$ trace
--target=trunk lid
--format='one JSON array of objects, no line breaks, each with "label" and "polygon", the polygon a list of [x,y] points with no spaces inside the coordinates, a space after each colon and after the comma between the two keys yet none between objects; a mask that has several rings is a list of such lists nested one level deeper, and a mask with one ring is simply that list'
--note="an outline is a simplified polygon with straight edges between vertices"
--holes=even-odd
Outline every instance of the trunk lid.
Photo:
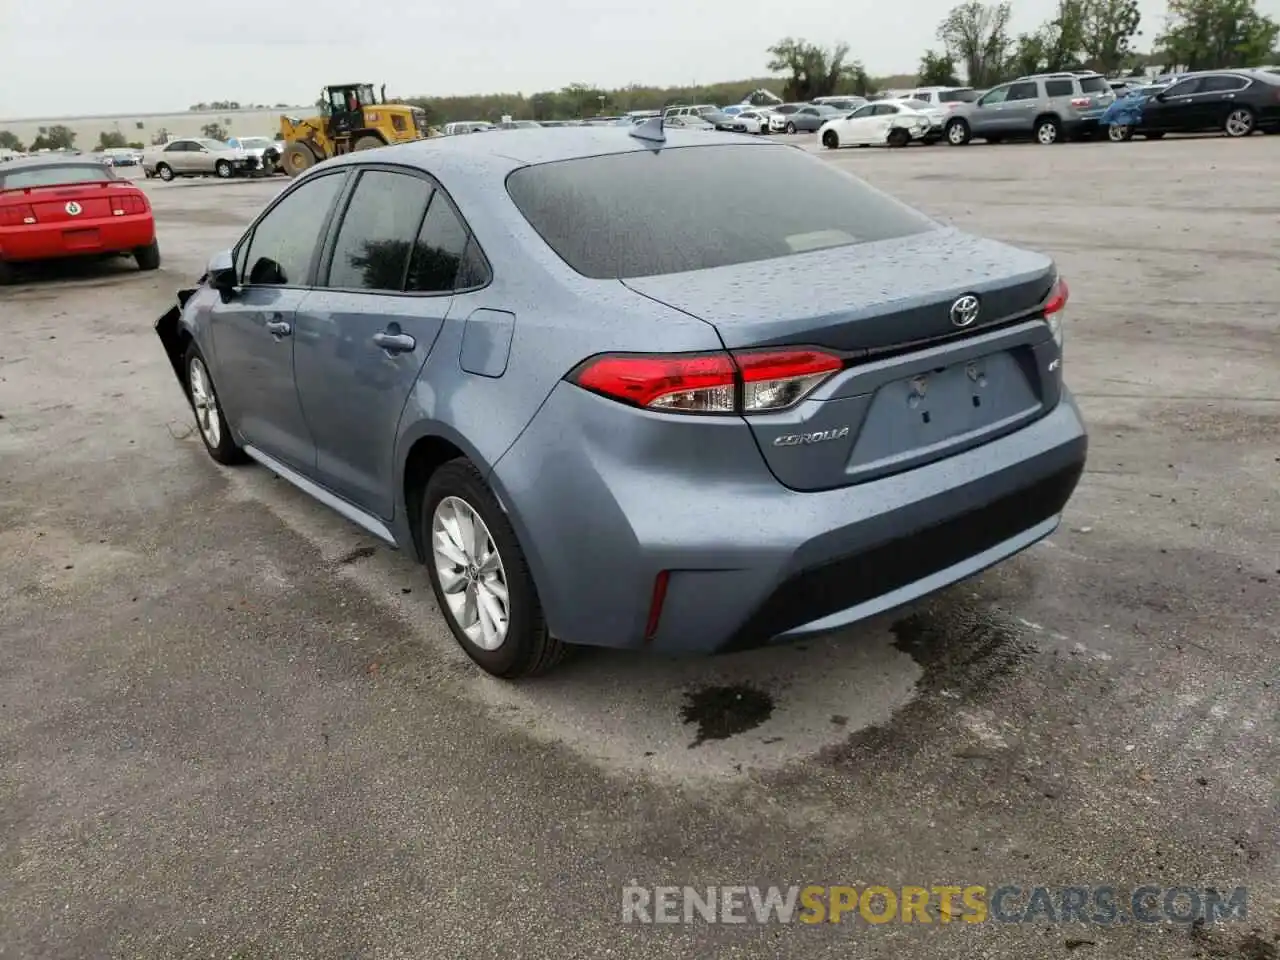
[{"label": "trunk lid", "polygon": [[68,184],[27,188],[20,191],[10,191],[5,194],[4,201],[29,204],[34,211],[37,222],[42,224],[71,223],[112,216],[110,198],[118,192],[131,192],[137,188],[119,181],[104,181],[81,184]]},{"label": "trunk lid", "polygon": [[[783,484],[798,490],[827,489],[877,478],[948,456],[1015,430],[1051,409],[1058,400],[1057,347],[1039,312],[1057,273],[1049,257],[949,229],[875,243],[824,249],[781,259],[679,274],[625,280],[631,290],[712,323],[729,350],[793,345],[823,347],[844,355],[847,366],[794,409],[747,417],[766,462]],[[979,318],[963,327],[952,321],[952,305],[967,294],[979,298]]]}]

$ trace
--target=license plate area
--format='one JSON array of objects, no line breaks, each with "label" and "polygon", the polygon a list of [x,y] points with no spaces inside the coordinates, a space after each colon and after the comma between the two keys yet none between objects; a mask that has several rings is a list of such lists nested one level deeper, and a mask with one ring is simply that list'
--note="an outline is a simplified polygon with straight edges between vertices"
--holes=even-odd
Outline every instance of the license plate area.
[{"label": "license plate area", "polygon": [[1035,367],[1030,351],[1014,348],[927,370],[884,384],[874,394],[848,463],[847,476],[852,479],[909,468],[917,463],[936,459],[1007,433],[1038,416],[1043,405],[1026,371]]},{"label": "license plate area", "polygon": [[86,228],[82,229],[64,230],[62,235],[65,249],[70,250],[77,250],[92,249],[100,246],[99,231],[95,228]]}]

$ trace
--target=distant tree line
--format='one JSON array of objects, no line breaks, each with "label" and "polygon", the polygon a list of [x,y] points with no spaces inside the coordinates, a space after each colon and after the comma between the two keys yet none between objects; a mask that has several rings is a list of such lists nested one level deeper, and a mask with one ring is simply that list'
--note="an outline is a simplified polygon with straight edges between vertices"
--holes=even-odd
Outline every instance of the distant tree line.
[{"label": "distant tree line", "polygon": [[[1149,63],[1171,72],[1280,63],[1280,23],[1257,11],[1256,0],[1168,0],[1166,22],[1153,39],[1153,53],[1141,54],[1134,48],[1143,24],[1137,0],[1058,0],[1054,15],[1030,33],[1010,33],[1011,2],[967,0],[954,7],[937,27],[938,48],[925,51],[915,74],[872,79],[844,42],[828,48],[788,36],[768,49],[770,76],[696,86],[661,87],[637,85],[607,91],[581,82],[527,96],[517,93],[446,97],[413,97],[398,101],[422,107],[434,126],[454,120],[499,120],[502,116],[538,120],[572,119],[644,109],[657,109],[672,103],[737,103],[761,88],[781,87],[782,97],[793,101],[827,95],[872,93],[879,89],[927,85],[967,85],[985,87],[1014,76],[1041,71],[1092,69],[1108,74],[1141,73]],[[41,127],[29,149],[73,149],[75,133],[63,125]],[[233,100],[191,105],[190,111],[254,109],[274,109],[261,104],[245,105]],[[12,132],[0,130],[0,148],[20,151],[26,148]],[[225,140],[229,131],[215,121],[203,127],[204,136]],[[119,132],[102,132],[98,149],[124,143]],[[160,129],[151,142],[162,145],[170,136]]]}]

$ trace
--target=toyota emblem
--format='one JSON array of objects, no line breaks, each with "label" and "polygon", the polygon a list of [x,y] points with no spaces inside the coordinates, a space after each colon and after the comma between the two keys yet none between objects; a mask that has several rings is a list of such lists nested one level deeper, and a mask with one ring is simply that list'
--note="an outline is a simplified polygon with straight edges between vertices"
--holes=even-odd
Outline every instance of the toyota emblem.
[{"label": "toyota emblem", "polygon": [[952,305],[950,309],[950,317],[954,326],[962,328],[972,325],[979,317],[980,305],[977,296],[969,294],[958,298]]},{"label": "toyota emblem", "polygon": [[66,213],[71,216],[78,216],[82,211],[82,207],[76,201],[70,201],[65,206]]}]

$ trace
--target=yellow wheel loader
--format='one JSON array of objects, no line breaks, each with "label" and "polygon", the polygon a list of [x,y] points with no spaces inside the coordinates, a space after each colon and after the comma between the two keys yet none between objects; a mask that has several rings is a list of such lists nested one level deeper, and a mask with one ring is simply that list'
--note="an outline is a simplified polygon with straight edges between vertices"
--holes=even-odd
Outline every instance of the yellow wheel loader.
[{"label": "yellow wheel loader", "polygon": [[291,178],[324,160],[337,155],[425,138],[428,134],[425,111],[411,105],[387,102],[384,84],[380,97],[371,84],[338,84],[324,88],[320,115],[307,118],[280,116],[280,136],[286,145],[278,162]]}]

